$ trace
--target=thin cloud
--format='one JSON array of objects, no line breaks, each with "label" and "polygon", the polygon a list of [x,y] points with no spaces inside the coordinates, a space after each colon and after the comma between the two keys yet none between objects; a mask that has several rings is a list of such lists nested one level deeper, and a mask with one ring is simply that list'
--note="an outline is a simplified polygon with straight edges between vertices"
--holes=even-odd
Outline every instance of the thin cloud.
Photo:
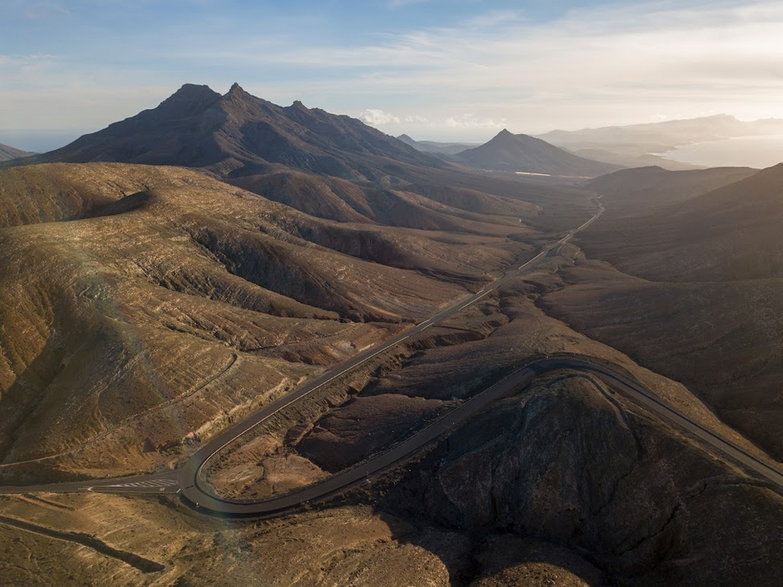
[{"label": "thin cloud", "polygon": [[452,128],[467,128],[471,129],[492,128],[503,128],[507,123],[506,119],[500,120],[478,118],[471,114],[466,114],[456,117],[448,117],[445,121],[445,126]]},{"label": "thin cloud", "polygon": [[387,6],[392,9],[400,8],[412,5],[420,4],[425,3],[432,0],[389,0]]},{"label": "thin cloud", "polygon": [[396,124],[400,122],[399,117],[379,109],[366,109],[359,114],[359,118],[366,123],[372,126],[383,126],[391,124]]},{"label": "thin cloud", "polygon": [[[399,34],[371,32],[342,45],[340,37],[297,38],[297,27],[277,27],[274,35],[214,33],[182,30],[167,46],[154,39],[146,44],[143,30],[135,40],[133,60],[146,51],[163,67],[151,78],[141,65],[136,72],[125,69],[121,85],[165,86],[167,71],[190,72],[188,81],[209,83],[219,90],[238,78],[250,92],[284,104],[298,98],[336,112],[359,112],[362,119],[372,125],[398,125],[421,136],[443,135],[482,138],[502,124],[515,132],[541,132],[555,128],[649,121],[651,112],[688,115],[705,110],[727,112],[745,118],[783,115],[783,44],[778,40],[783,21],[783,4],[764,0],[753,2],[718,0],[670,0],[640,4],[614,3],[606,8],[582,8],[545,23],[528,21],[522,11],[476,13],[458,25],[411,29]],[[5,91],[21,86],[25,78],[36,88],[46,87],[51,99],[80,80],[107,87],[117,79],[106,65],[71,62],[63,67],[25,76],[0,62]],[[30,111],[23,100],[11,98],[5,105],[19,117]]]}]

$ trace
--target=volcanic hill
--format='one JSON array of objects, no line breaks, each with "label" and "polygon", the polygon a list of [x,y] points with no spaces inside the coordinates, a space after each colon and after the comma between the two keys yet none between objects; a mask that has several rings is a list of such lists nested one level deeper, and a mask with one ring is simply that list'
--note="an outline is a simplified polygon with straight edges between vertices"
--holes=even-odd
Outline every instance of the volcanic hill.
[{"label": "volcanic hill", "polygon": [[514,134],[504,129],[488,142],[480,146],[465,150],[453,156],[455,161],[475,168],[515,172],[578,177],[594,177],[618,170],[619,166],[587,159],[575,155],[542,140],[523,134]]}]

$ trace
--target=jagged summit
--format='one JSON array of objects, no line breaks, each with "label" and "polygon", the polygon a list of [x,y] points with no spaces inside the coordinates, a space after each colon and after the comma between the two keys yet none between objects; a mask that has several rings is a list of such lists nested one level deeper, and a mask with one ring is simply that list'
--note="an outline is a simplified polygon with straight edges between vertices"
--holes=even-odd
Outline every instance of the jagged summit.
[{"label": "jagged summit", "polygon": [[238,82],[234,82],[231,86],[229,90],[225,95],[227,97],[236,97],[240,98],[249,97],[254,97],[246,91],[240,86]]},{"label": "jagged summit", "polygon": [[282,107],[250,94],[235,82],[223,97],[205,85],[185,84],[157,107],[116,123],[101,131],[84,136],[67,146],[43,155],[35,160],[74,162],[111,161],[207,168],[222,175],[243,176],[278,170],[280,166],[350,179],[378,179],[389,174],[383,169],[391,162],[430,167],[442,167],[444,163],[435,158],[419,152],[356,119],[332,114],[316,108],[310,109],[298,100],[288,107]]}]

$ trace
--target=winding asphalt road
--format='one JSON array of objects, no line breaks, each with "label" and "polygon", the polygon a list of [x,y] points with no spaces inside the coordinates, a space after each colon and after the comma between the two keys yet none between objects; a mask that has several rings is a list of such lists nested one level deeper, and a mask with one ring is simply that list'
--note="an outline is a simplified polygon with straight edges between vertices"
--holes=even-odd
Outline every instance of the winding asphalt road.
[{"label": "winding asphalt road", "polygon": [[196,451],[181,470],[123,478],[30,486],[0,487],[0,493],[65,492],[81,492],[88,491],[129,494],[138,493],[179,493],[186,504],[206,513],[242,517],[274,516],[324,498],[357,484],[407,458],[461,423],[466,421],[499,399],[517,392],[530,384],[538,374],[554,370],[569,369],[592,373],[614,389],[627,396],[668,422],[678,427],[777,487],[783,490],[783,473],[771,463],[765,462],[743,448],[709,430],[659,399],[649,392],[627,371],[600,359],[572,354],[564,354],[534,359],[416,433],[366,461],[310,486],[260,502],[243,502],[219,498],[211,494],[201,481],[203,466],[226,446],[285,408],[311,394],[389,349],[462,311],[525,272],[599,218],[605,208],[599,203],[598,211],[587,221],[558,240],[543,247],[535,256],[479,291],[440,311],[432,317],[339,365],[259,410],[248,418],[224,430]]}]

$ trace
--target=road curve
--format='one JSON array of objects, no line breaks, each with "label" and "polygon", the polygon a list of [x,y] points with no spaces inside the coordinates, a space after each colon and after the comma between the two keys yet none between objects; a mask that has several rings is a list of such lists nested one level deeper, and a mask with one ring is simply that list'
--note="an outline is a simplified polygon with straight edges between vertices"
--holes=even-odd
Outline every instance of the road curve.
[{"label": "road curve", "polygon": [[206,513],[238,517],[260,517],[278,515],[307,503],[320,500],[355,485],[411,456],[423,447],[474,416],[499,399],[519,392],[531,384],[538,375],[564,369],[592,373],[608,385],[681,430],[783,491],[783,473],[771,463],[766,462],[679,412],[649,392],[626,370],[594,357],[566,353],[533,359],[513,372],[416,433],[384,452],[315,484],[264,501],[248,502],[219,498],[208,493],[194,482],[182,488],[181,496],[193,506]]},{"label": "road curve", "polygon": [[211,514],[244,517],[274,516],[299,507],[309,502],[320,500],[359,483],[405,459],[499,399],[520,391],[532,383],[536,376],[553,370],[566,369],[592,373],[607,384],[670,423],[764,479],[783,491],[783,474],[774,464],[765,462],[746,450],[704,427],[653,395],[626,370],[601,359],[573,354],[561,354],[533,359],[499,381],[388,450],[320,482],[274,498],[258,502],[245,502],[223,499],[213,495],[199,482],[204,465],[225,447],[275,414],[396,345],[457,314],[528,270],[554,250],[566,244],[573,236],[593,223],[602,213],[604,208],[599,202],[599,209],[590,219],[558,240],[545,246],[531,259],[511,270],[483,289],[438,312],[432,317],[332,369],[259,410],[248,418],[221,432],[195,452],[182,469],[155,474],[112,479],[17,487],[0,487],[0,493],[51,492],[178,493],[186,503],[199,510]]},{"label": "road curve", "polygon": [[560,239],[544,246],[535,256],[516,267],[509,270],[502,276],[476,293],[466,297],[398,335],[354,356],[346,362],[331,369],[287,394],[219,433],[198,449],[180,470],[116,478],[23,486],[0,486],[0,494],[32,492],[80,492],[87,491],[121,493],[182,493],[193,503],[207,503],[211,495],[199,487],[198,481],[203,465],[223,448],[275,414],[414,335],[418,334],[471,306],[507,282],[516,278],[535,265],[552,251],[567,243],[575,234],[583,230],[598,219],[605,209],[598,195],[596,201],[597,209],[593,216],[577,228],[569,231]]},{"label": "road curve", "polygon": [[569,231],[560,239],[544,246],[535,256],[516,267],[509,270],[502,276],[483,288],[478,292],[462,299],[409,329],[355,356],[344,363],[327,371],[304,385],[262,408],[246,419],[224,430],[196,451],[180,471],[179,481],[183,497],[193,504],[202,507],[216,499],[201,483],[201,474],[206,463],[228,445],[280,411],[356,368],[389,349],[466,309],[510,281],[517,278],[544,258],[553,250],[564,245],[576,234],[595,222],[604,213],[604,206],[596,199],[597,210],[590,218],[578,227]]}]

